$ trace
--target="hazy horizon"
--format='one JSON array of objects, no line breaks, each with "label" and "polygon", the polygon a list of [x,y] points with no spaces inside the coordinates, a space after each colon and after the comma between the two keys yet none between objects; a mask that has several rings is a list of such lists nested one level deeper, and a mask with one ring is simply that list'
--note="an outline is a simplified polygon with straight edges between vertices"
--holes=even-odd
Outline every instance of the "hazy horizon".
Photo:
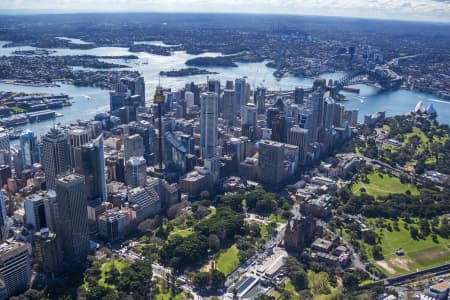
[{"label": "hazy horizon", "polygon": [[0,14],[17,15],[42,14],[106,13],[240,13],[247,14],[294,15],[361,18],[368,19],[381,19],[411,21],[440,22],[450,23],[450,0],[399,0],[394,2],[389,0],[366,0],[362,1],[354,0],[288,0],[284,1],[276,0],[218,0],[214,1],[198,0],[186,0],[180,3],[175,0],[119,0],[112,3],[106,0],[76,0],[72,1],[62,0],[44,0],[36,2],[31,0],[7,0],[0,3]]}]

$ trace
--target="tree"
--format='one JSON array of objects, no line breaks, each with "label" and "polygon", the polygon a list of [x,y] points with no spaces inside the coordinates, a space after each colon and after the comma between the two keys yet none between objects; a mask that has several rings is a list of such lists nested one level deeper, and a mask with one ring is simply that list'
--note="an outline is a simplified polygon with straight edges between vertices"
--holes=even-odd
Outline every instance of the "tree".
[{"label": "tree", "polygon": [[210,195],[209,191],[205,190],[204,190],[200,192],[200,198],[203,199],[209,199]]},{"label": "tree", "polygon": [[280,296],[282,300],[288,300],[293,299],[293,295],[294,296],[292,292],[288,290],[283,290]]},{"label": "tree", "polygon": [[440,236],[444,238],[448,238],[450,235],[450,229],[449,222],[447,218],[443,218],[445,219],[442,219],[441,224],[439,228],[439,232]]},{"label": "tree", "polygon": [[421,234],[423,237],[427,237],[430,233],[430,227],[429,223],[427,219],[420,219],[419,223],[420,227]]},{"label": "tree", "polygon": [[287,270],[287,275],[291,280],[296,290],[299,291],[307,287],[308,285],[307,275],[301,264],[293,257],[290,256],[285,258],[285,263]]},{"label": "tree", "polygon": [[217,270],[212,270],[210,273],[210,283],[211,287],[216,288],[218,288],[224,285],[226,277],[225,276],[223,273]]},{"label": "tree", "polygon": [[344,286],[348,289],[351,289],[357,287],[359,283],[359,279],[358,278],[353,272],[345,271],[343,275],[343,282]]},{"label": "tree", "polygon": [[382,248],[381,246],[377,245],[376,245],[372,247],[372,253],[373,257],[377,260],[381,260],[383,259]]},{"label": "tree", "polygon": [[367,244],[374,245],[376,244],[377,237],[377,234],[374,232],[369,230],[367,231],[362,232],[362,237],[365,243],[366,242]]},{"label": "tree", "polygon": [[418,228],[414,226],[410,226],[410,232],[411,236],[414,240],[418,239],[419,233],[418,229],[416,229]]},{"label": "tree", "polygon": [[115,267],[114,263],[106,274],[105,282],[111,285],[116,285],[120,276],[120,274],[119,270]]},{"label": "tree", "polygon": [[90,288],[87,294],[87,300],[94,300],[103,299],[107,297],[109,298],[107,299],[117,299],[119,298],[114,298],[115,291],[111,288],[106,287],[98,285],[97,285],[90,287]]},{"label": "tree", "polygon": [[206,288],[209,284],[209,280],[210,276],[208,272],[198,272],[197,274],[196,272],[192,280],[193,283],[197,288],[202,289]]},{"label": "tree", "polygon": [[220,240],[217,235],[213,234],[210,234],[208,238],[208,242],[209,248],[215,251],[218,251],[220,249],[221,245]]}]

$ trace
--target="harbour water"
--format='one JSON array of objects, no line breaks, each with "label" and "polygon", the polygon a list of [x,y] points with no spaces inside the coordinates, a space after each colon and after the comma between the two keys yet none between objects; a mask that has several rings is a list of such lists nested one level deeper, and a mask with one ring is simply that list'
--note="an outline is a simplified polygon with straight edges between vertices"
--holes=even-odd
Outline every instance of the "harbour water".
[{"label": "harbour water", "polygon": [[[435,96],[406,90],[399,90],[380,93],[378,89],[372,86],[359,84],[360,94],[341,92],[347,96],[347,101],[341,102],[349,109],[359,109],[359,121],[363,120],[365,114],[384,110],[389,115],[403,114],[413,109],[417,102],[421,101],[426,105],[433,103],[438,113],[438,122],[450,124],[450,102],[446,101]],[[22,128],[28,128],[40,136],[46,132],[53,126],[53,122],[64,124],[74,123],[79,119],[92,119],[97,113],[107,111],[109,107],[109,91],[96,88],[84,87],[77,87],[70,85],[62,85],[58,87],[34,87],[0,83],[0,91],[6,91],[32,93],[63,93],[73,97],[74,105],[57,111],[65,116],[58,118],[54,121],[50,120],[27,125]],[[151,97],[159,80],[159,72],[186,68],[185,61],[198,56],[217,56],[221,53],[204,53],[200,55],[192,55],[182,51],[176,51],[170,56],[162,56],[145,53],[130,53],[127,48],[115,47],[101,47],[87,50],[69,49],[50,49],[56,51],[50,55],[87,55],[110,56],[135,55],[139,58],[135,60],[111,59],[102,59],[106,61],[126,65],[140,72],[146,80],[146,98]],[[206,68],[219,74],[209,76],[215,78],[219,78],[223,85],[226,80],[233,80],[244,76],[252,87],[263,86],[275,90],[281,89],[285,90],[297,87],[310,87],[315,78],[288,77],[277,80],[272,74],[274,70],[265,66],[266,62],[257,63],[238,63],[238,67],[232,68]],[[161,77],[161,85],[175,89],[183,87],[186,83],[191,82],[201,83],[206,81],[207,75],[197,75],[182,77]],[[0,42],[0,55],[13,55],[12,52],[16,50],[30,50],[34,47],[24,47],[2,48],[8,42]],[[319,77],[327,79],[337,79],[343,76],[342,72],[323,74]],[[165,45],[158,41],[157,45]]]}]

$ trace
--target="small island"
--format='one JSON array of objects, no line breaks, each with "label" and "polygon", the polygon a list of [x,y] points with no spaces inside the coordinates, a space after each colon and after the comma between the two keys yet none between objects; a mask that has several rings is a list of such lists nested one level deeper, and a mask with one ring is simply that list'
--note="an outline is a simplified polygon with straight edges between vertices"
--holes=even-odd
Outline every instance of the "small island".
[{"label": "small island", "polygon": [[204,67],[237,67],[237,63],[236,65],[230,57],[217,56],[219,57],[199,57],[188,60],[187,60],[185,64],[189,66]]},{"label": "small island", "polygon": [[216,72],[212,72],[205,69],[191,68],[183,68],[183,69],[168,71],[161,71],[160,74],[161,76],[174,77],[180,77],[196,75],[202,75],[219,74]]},{"label": "small island", "polygon": [[138,52],[145,52],[151,54],[163,56],[171,56],[171,52],[175,50],[170,47],[164,47],[152,45],[142,44],[135,44],[129,48],[129,52],[137,53]]}]

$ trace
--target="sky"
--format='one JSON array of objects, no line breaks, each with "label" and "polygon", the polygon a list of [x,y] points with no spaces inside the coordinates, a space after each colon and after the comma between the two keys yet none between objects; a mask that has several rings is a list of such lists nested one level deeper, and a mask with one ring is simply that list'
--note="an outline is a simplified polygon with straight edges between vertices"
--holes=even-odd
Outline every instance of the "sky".
[{"label": "sky", "polygon": [[284,14],[313,15],[338,16],[370,18],[395,19],[417,21],[450,22],[450,0],[0,0],[0,10],[17,11],[25,11],[29,13],[38,12],[123,12],[131,11],[136,12],[226,12]]}]

